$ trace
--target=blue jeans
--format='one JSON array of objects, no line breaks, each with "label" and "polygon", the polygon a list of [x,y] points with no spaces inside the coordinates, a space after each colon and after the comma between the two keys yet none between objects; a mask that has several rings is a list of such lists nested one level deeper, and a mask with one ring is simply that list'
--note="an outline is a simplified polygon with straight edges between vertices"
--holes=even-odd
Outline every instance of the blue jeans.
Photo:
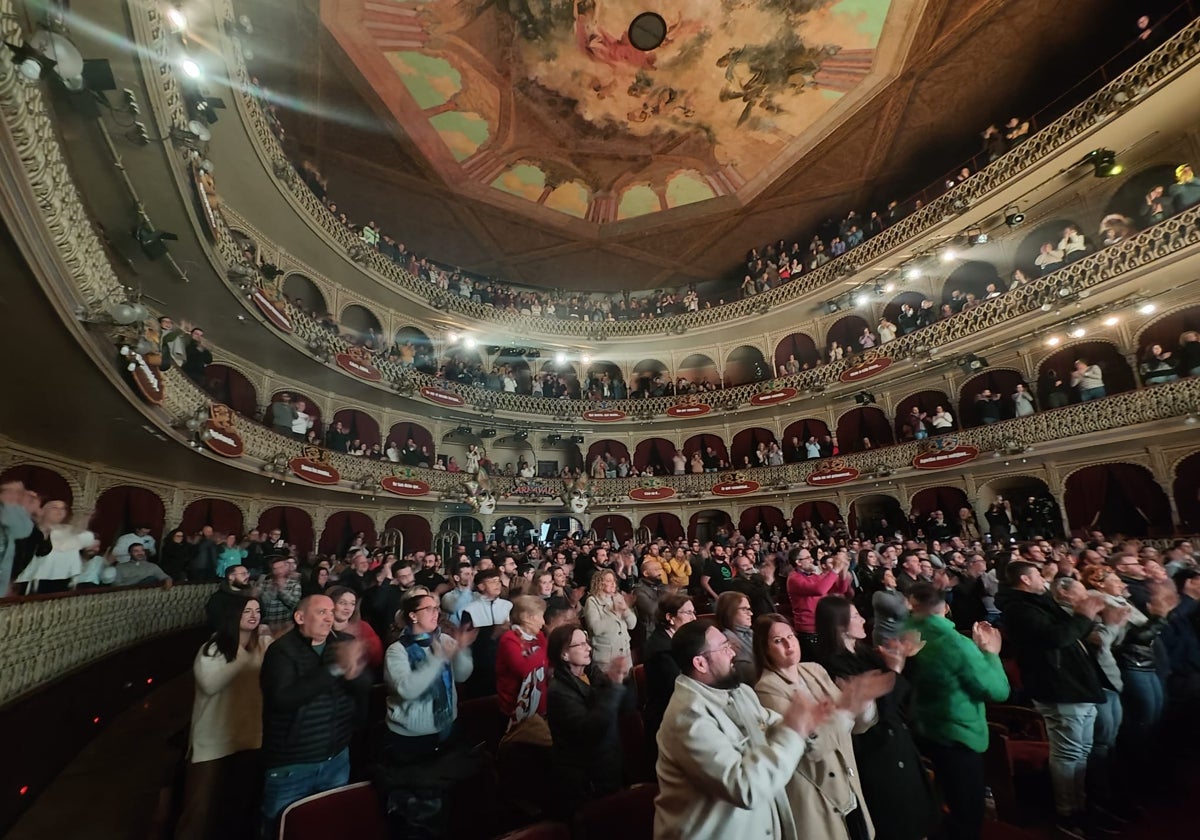
[{"label": "blue jeans", "polygon": [[1106,803],[1114,791],[1113,780],[1115,761],[1117,736],[1122,724],[1123,710],[1120,695],[1114,690],[1103,688],[1106,703],[1098,705],[1094,731],[1093,746],[1088,766],[1089,795],[1095,803]]},{"label": "blue jeans", "polygon": [[1125,769],[1135,784],[1139,786],[1151,784],[1150,772],[1154,763],[1152,754],[1156,740],[1156,735],[1165,709],[1165,691],[1163,682],[1156,671],[1126,669],[1121,672],[1124,685],[1122,697],[1125,713],[1120,739],[1122,754],[1128,757]]},{"label": "blue jeans", "polygon": [[272,825],[287,806],[305,797],[348,784],[350,771],[349,752],[347,747],[337,754],[323,761],[272,768],[266,770],[261,809],[264,820]]},{"label": "blue jeans", "polygon": [[1106,390],[1105,385],[1093,388],[1081,388],[1079,393],[1081,402],[1085,402],[1106,397]]},{"label": "blue jeans", "polygon": [[1097,714],[1097,703],[1063,703],[1051,704],[1034,701],[1034,707],[1043,718],[1046,724],[1050,748],[1049,766],[1057,813],[1061,817],[1069,817],[1083,812],[1087,806],[1086,785],[1088,761],[1092,750]]}]

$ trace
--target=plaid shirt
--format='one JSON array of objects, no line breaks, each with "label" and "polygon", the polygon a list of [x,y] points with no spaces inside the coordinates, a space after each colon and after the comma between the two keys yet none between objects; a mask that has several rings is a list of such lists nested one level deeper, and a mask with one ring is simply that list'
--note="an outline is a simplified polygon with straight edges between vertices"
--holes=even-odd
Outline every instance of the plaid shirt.
[{"label": "plaid shirt", "polygon": [[295,608],[302,596],[301,584],[298,577],[289,577],[281,588],[274,579],[269,580],[263,585],[261,593],[261,603],[263,614],[263,620],[269,625],[273,626],[291,621]]}]

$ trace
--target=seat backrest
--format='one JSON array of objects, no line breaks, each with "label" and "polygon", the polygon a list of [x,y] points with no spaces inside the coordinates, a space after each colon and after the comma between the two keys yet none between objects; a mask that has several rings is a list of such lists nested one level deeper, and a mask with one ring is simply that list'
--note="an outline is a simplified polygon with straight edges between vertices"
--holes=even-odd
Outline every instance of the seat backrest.
[{"label": "seat backrest", "polygon": [[508,727],[508,719],[500,710],[497,697],[493,695],[459,702],[456,726],[463,742],[469,745],[484,743],[491,754],[495,756],[501,739]]},{"label": "seat backrest", "polygon": [[332,837],[353,837],[357,840],[387,840],[386,824],[377,792],[370,782],[359,782],[309,796],[291,804],[283,812],[280,819],[279,840],[328,840]]},{"label": "seat backrest", "polygon": [[560,822],[544,821],[519,829],[504,835],[496,840],[571,840],[571,834],[566,824]]},{"label": "seat backrest", "polygon": [[659,790],[656,782],[636,785],[587,803],[576,813],[573,834],[575,840],[610,840],[616,836],[624,840],[653,840],[654,814],[654,802]]},{"label": "seat backrest", "polygon": [[645,668],[644,664],[638,664],[633,668],[634,684],[637,692],[636,703],[639,710],[644,708],[646,700],[646,681]]}]

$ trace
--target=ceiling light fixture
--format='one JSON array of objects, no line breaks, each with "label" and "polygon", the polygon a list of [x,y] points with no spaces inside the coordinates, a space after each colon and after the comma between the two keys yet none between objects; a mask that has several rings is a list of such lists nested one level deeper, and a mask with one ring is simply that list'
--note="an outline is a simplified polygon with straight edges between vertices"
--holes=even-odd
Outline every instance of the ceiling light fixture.
[{"label": "ceiling light fixture", "polygon": [[1060,342],[1060,338],[1057,336],[1050,336],[1045,340],[1045,344],[1052,347],[1057,346]]},{"label": "ceiling light fixture", "polygon": [[472,337],[469,336],[464,339],[464,346],[468,349],[475,349],[477,345],[477,341]]},{"label": "ceiling light fixture", "polygon": [[190,58],[185,58],[180,61],[180,67],[183,73],[192,80],[199,80],[203,74],[200,66],[197,62]]},{"label": "ceiling light fixture", "polygon": [[1105,326],[1111,327],[1116,326],[1119,322],[1119,318],[1115,316],[1109,316],[1103,322]]},{"label": "ceiling light fixture", "polygon": [[941,257],[942,261],[948,263],[954,261],[958,256],[955,250],[951,248],[947,248],[942,254]]},{"label": "ceiling light fixture", "polygon": [[665,41],[667,34],[667,25],[665,19],[659,14],[655,12],[644,12],[639,14],[631,21],[628,31],[628,39],[630,44],[637,49],[644,52],[648,52],[657,48]]},{"label": "ceiling light fixture", "polygon": [[1116,162],[1116,152],[1110,149],[1099,148],[1089,152],[1079,163],[1089,163],[1093,168],[1093,175],[1097,178],[1106,178],[1118,175],[1124,171],[1123,166]]},{"label": "ceiling light fixture", "polygon": [[560,351],[555,354],[555,360],[556,364],[561,365],[565,364],[567,358],[565,353]]},{"label": "ceiling light fixture", "polygon": [[1151,302],[1147,302],[1138,307],[1138,312],[1144,315],[1149,315],[1154,313],[1157,308],[1155,304]]},{"label": "ceiling light fixture", "polygon": [[1086,334],[1086,330],[1082,327],[1077,327],[1070,330],[1069,335],[1073,338],[1083,338]]},{"label": "ceiling light fixture", "polygon": [[1013,228],[1022,224],[1025,219],[1025,214],[1020,211],[1019,207],[1015,205],[1011,205],[1005,209],[1005,223],[1008,227]]},{"label": "ceiling light fixture", "polygon": [[177,33],[184,31],[187,27],[187,17],[178,7],[172,6],[166,10],[165,15],[171,27],[172,32]]}]

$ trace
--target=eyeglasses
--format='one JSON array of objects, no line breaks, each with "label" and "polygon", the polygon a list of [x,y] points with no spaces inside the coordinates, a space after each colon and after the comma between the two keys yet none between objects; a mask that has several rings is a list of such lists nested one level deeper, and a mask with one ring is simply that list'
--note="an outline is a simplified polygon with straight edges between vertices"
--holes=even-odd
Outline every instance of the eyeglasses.
[{"label": "eyeglasses", "polygon": [[709,656],[718,653],[724,654],[733,652],[733,646],[731,642],[727,640],[725,643],[716,648],[701,653],[702,656]]},{"label": "eyeglasses", "polygon": [[429,610],[439,610],[439,606],[433,604],[425,606],[412,610],[413,613],[418,613]]},{"label": "eyeglasses", "polygon": [[754,612],[750,606],[743,605],[736,608],[738,612]]},{"label": "eyeglasses", "polygon": [[694,616],[697,614],[694,608],[688,608],[686,609],[681,609],[677,611],[676,616],[682,616],[689,615]]}]

